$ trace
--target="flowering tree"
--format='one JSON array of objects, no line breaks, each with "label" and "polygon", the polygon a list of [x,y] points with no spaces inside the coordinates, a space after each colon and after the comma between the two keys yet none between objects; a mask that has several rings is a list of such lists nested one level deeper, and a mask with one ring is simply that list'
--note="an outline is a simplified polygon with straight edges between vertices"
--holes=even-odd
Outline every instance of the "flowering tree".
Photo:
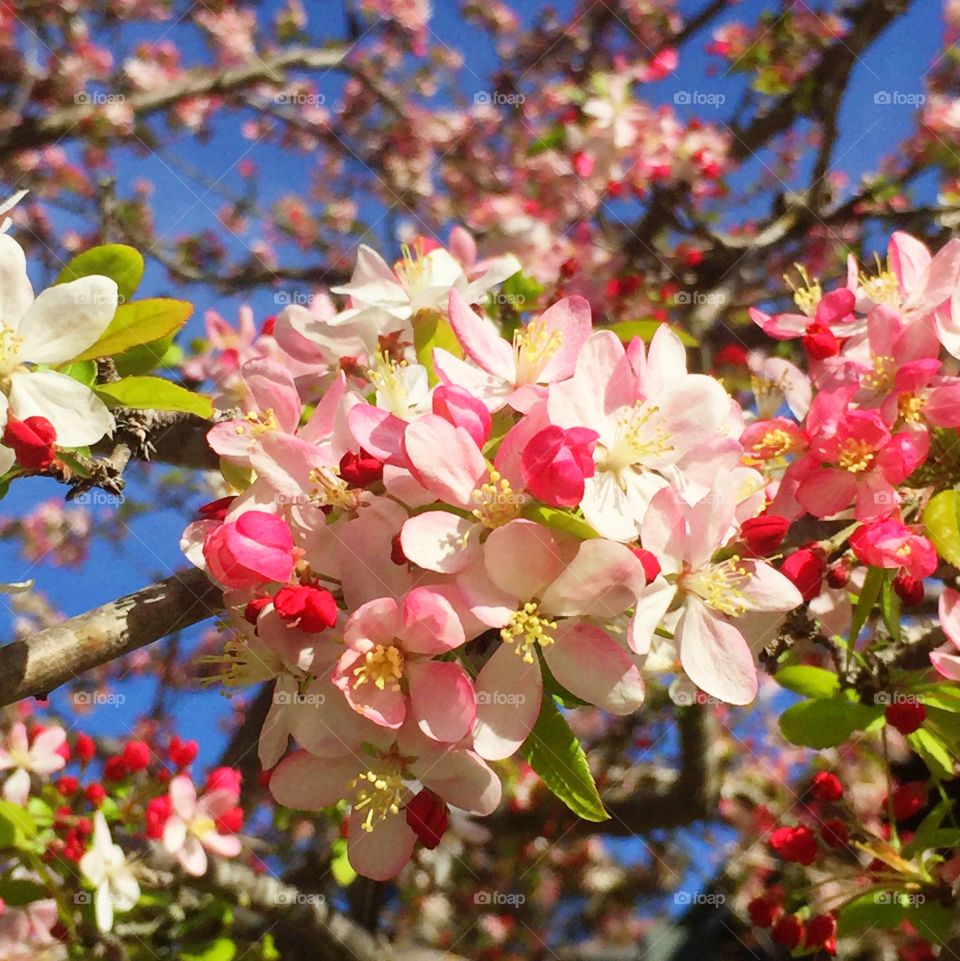
[{"label": "flowering tree", "polygon": [[[703,957],[960,958],[960,299],[956,71],[960,7],[946,3],[940,53],[916,90],[889,89],[870,65],[875,46],[909,34],[920,5],[898,0],[741,10],[732,4],[584,3],[565,11],[464,1],[454,19],[485,52],[455,51],[449,25],[425,0],[361,0],[320,15],[306,5],[116,1],[1,4],[0,173],[11,189],[0,209],[0,518],[11,641],[0,649],[0,958],[341,959]],[[80,614],[75,594],[110,585],[101,543],[132,565],[159,562],[163,578]],[[902,131],[854,183],[843,121],[851,109]],[[218,728],[201,687],[231,697]],[[61,600],[53,567],[81,573]],[[167,566],[164,537],[181,559]]]}]

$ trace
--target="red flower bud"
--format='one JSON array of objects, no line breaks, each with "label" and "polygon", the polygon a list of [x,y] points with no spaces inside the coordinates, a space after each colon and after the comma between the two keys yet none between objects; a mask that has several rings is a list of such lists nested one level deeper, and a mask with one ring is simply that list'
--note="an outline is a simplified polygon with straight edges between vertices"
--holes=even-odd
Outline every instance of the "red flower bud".
[{"label": "red flower bud", "polygon": [[183,768],[191,764],[196,757],[198,752],[198,744],[196,740],[182,741],[178,736],[174,736],[171,740],[167,752],[168,756],[171,762],[178,768]]},{"label": "red flower bud", "polygon": [[744,521],[740,528],[740,535],[751,555],[757,557],[769,556],[780,546],[791,523],[783,516],[763,514]]},{"label": "red flower bud", "polygon": [[840,342],[827,325],[814,321],[807,328],[803,341],[803,345],[810,359],[821,360],[835,356],[839,353]]},{"label": "red flower bud", "polygon": [[242,780],[242,776],[239,770],[231,767],[222,766],[214,769],[208,775],[205,787],[205,791],[225,790],[231,793],[239,794]]},{"label": "red flower bud", "polygon": [[651,583],[661,572],[661,566],[655,555],[650,551],[640,548],[631,548],[632,551],[642,563],[647,584]]},{"label": "red flower bud", "polygon": [[923,782],[915,781],[897,786],[893,791],[892,802],[895,820],[900,821],[907,820],[923,809],[927,802],[927,788]]},{"label": "red flower bud", "polygon": [[803,942],[805,931],[803,923],[796,915],[785,915],[778,920],[771,931],[771,939],[774,943],[779,944],[791,952]]},{"label": "red flower bud", "polygon": [[60,778],[56,783],[56,787],[61,795],[66,796],[73,794],[78,790],[79,785],[78,778],[68,775]]},{"label": "red flower bud", "polygon": [[123,761],[128,769],[132,772],[144,770],[149,766],[151,755],[150,747],[143,741],[134,740],[128,742],[125,746],[122,755]]},{"label": "red flower bud", "polygon": [[817,841],[811,830],[805,826],[796,826],[792,827],[783,827],[776,830],[770,835],[770,843],[775,852],[785,861],[800,863],[809,866],[816,858],[818,851]]},{"label": "red flower bud", "polygon": [[283,587],[274,597],[274,606],[278,614],[288,625],[309,633],[316,633],[336,625],[338,610],[334,598],[328,591],[308,585]]},{"label": "red flower bud", "polygon": [[926,719],[927,713],[923,704],[909,701],[900,702],[898,701],[887,706],[885,713],[886,722],[904,735],[910,734],[920,728]]},{"label": "red flower bud", "polygon": [[17,463],[27,470],[42,470],[48,468],[55,459],[54,445],[56,438],[56,432],[52,424],[43,416],[33,416],[21,421],[9,418],[3,432],[3,443],[14,451]]},{"label": "red flower bud", "polygon": [[439,843],[448,826],[448,809],[446,803],[429,789],[423,788],[406,806],[406,821],[424,846],[429,849],[435,848]]},{"label": "red flower bud", "polygon": [[919,605],[923,601],[924,595],[924,585],[921,579],[912,577],[901,570],[894,578],[892,586],[904,606],[910,607]]},{"label": "red flower bud", "polygon": [[152,839],[160,839],[163,835],[165,824],[172,811],[172,803],[168,793],[154,798],[148,803],[145,810],[146,830],[147,836]]},{"label": "red flower bud", "polygon": [[826,563],[823,551],[818,548],[805,547],[798,550],[785,559],[781,566],[781,572],[794,583],[800,592],[804,601],[809,602],[819,595]]},{"label": "red flower bud", "polygon": [[271,603],[272,599],[268,597],[255,598],[247,603],[244,610],[244,619],[252,625],[256,625],[260,614],[264,607]]},{"label": "red flower bud", "polygon": [[829,818],[821,824],[820,833],[821,837],[826,844],[831,848],[843,848],[848,844],[849,836],[847,828],[844,822],[839,818]]},{"label": "red flower bud", "polygon": [[108,794],[101,784],[95,782],[91,784],[86,788],[85,797],[90,804],[95,807],[99,807],[105,799]]},{"label": "red flower bud", "polygon": [[834,914],[816,915],[808,921],[805,942],[805,947],[809,948],[820,949],[831,955],[836,955],[836,938],[837,922]]},{"label": "red flower bud", "polygon": [[340,476],[351,488],[365,488],[381,479],[383,474],[383,463],[372,455],[361,449],[360,453],[348,452],[342,456],[339,466]]},{"label": "red flower bud", "polygon": [[811,790],[814,797],[819,801],[832,802],[840,800],[844,794],[842,784],[836,775],[830,772],[820,771],[813,777],[811,784]]},{"label": "red flower bud", "polygon": [[105,780],[116,781],[122,780],[126,778],[128,774],[128,769],[122,756],[114,756],[107,759],[104,765],[103,775]]},{"label": "red flower bud", "polygon": [[750,901],[747,908],[751,923],[755,926],[761,928],[770,928],[782,912],[781,907],[775,903],[762,897],[757,897]]},{"label": "red flower bud", "polygon": [[219,832],[225,834],[232,834],[238,832],[243,826],[244,815],[242,807],[235,806],[222,813],[216,820],[216,825]]},{"label": "red flower bud", "polygon": [[95,756],[96,750],[96,746],[92,737],[84,733],[77,734],[75,745],[75,752],[76,756],[80,761],[85,763],[91,760]]}]

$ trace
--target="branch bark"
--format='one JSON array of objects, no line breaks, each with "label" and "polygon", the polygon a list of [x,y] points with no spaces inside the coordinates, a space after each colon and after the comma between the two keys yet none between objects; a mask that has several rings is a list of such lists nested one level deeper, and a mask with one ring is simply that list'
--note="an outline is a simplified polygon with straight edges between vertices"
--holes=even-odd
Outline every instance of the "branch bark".
[{"label": "branch bark", "polygon": [[201,570],[187,570],[22,640],[0,647],[0,707],[29,696],[43,695],[87,671],[209,617],[221,609],[221,592]]}]

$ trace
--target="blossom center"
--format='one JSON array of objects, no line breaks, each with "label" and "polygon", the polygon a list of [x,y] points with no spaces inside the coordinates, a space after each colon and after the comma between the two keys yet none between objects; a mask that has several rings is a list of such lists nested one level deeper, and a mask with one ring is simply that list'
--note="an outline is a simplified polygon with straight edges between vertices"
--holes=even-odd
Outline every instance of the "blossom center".
[{"label": "blossom center", "polygon": [[801,278],[802,284],[794,284],[789,275],[784,275],[784,280],[793,291],[793,300],[802,313],[810,317],[814,317],[818,306],[823,296],[822,288],[818,281],[811,280],[805,268],[797,263],[796,269]]},{"label": "blossom center", "polygon": [[513,336],[513,346],[516,359],[518,384],[534,383],[550,359],[562,345],[563,339],[560,331],[551,329],[539,318],[530,322],[524,327],[516,331]]},{"label": "blossom center", "polygon": [[874,450],[866,440],[851,437],[844,440],[839,447],[838,462],[840,467],[852,473],[861,473],[869,468],[875,456]]},{"label": "blossom center", "polygon": [[406,360],[396,361],[390,358],[384,351],[378,350],[375,355],[373,366],[368,369],[367,376],[378,392],[378,405],[383,406],[400,419],[407,420],[411,415],[411,405],[406,383],[402,374],[407,365]]},{"label": "blossom center", "polygon": [[399,814],[403,800],[403,781],[399,763],[395,762],[386,765],[379,770],[372,769],[362,772],[350,782],[349,787],[354,792],[353,809],[366,813],[361,826],[364,831],[369,832],[373,831],[375,822],[384,820],[390,815]]},{"label": "blossom center", "polygon": [[355,511],[359,508],[362,491],[349,488],[346,482],[339,477],[335,468],[322,468],[313,468],[309,474],[309,478],[313,485],[310,495],[311,500],[320,506],[328,506],[335,507],[348,511]]},{"label": "blossom center", "polygon": [[863,374],[861,378],[862,385],[872,390],[885,390],[892,385],[896,369],[894,357],[887,355],[878,355],[873,358],[872,371]]},{"label": "blossom center", "polygon": [[655,421],[660,409],[657,405],[649,405],[644,401],[638,401],[633,407],[629,408],[618,417],[616,439],[597,464],[598,469],[618,473],[626,469],[635,467],[672,450],[666,429],[662,424]]},{"label": "blossom center", "polygon": [[554,637],[548,632],[557,628],[557,622],[548,619],[540,613],[538,606],[535,602],[527,602],[524,606],[513,613],[508,622],[501,630],[501,637],[505,643],[515,644],[514,650],[524,662],[530,664],[534,662],[534,648],[538,645],[544,648],[554,643]]},{"label": "blossom center", "polygon": [[243,422],[238,424],[235,430],[238,436],[247,433],[247,424],[255,438],[265,433],[277,430],[279,426],[273,408],[257,413],[248,413],[243,418]]},{"label": "blossom center", "polygon": [[890,271],[881,269],[876,276],[860,275],[860,284],[867,297],[875,304],[881,303],[899,307],[901,303],[899,284],[895,275]]},{"label": "blossom center", "polygon": [[901,417],[908,423],[916,423],[920,422],[922,418],[922,414],[927,402],[926,397],[907,392],[901,395],[898,400],[898,411]]},{"label": "blossom center", "polygon": [[478,506],[472,510],[473,516],[487,528],[495,529],[500,527],[519,516],[523,495],[513,491],[510,481],[492,468],[489,472],[489,481],[481,485],[472,492],[470,500]]},{"label": "blossom center", "polygon": [[15,330],[5,323],[0,322],[0,373],[7,374],[12,373],[20,363],[20,350],[24,339],[18,335]]},{"label": "blossom center", "polygon": [[404,667],[404,654],[397,646],[377,644],[374,648],[366,652],[360,665],[353,670],[354,678],[353,688],[356,689],[369,682],[381,690],[388,690],[396,692],[401,690],[399,682],[403,675]]},{"label": "blossom center", "polygon": [[734,555],[719,564],[713,564],[699,570],[683,574],[679,581],[679,586],[684,590],[701,598],[707,605],[723,614],[733,617],[741,616],[749,607],[747,596],[744,589],[750,578],[750,573],[741,563],[740,555]]}]

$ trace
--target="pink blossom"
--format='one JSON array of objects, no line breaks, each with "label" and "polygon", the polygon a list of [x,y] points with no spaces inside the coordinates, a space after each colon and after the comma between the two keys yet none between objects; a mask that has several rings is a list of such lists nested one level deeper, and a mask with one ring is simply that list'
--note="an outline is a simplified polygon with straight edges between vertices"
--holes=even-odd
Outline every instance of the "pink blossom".
[{"label": "pink blossom", "polygon": [[65,767],[65,761],[60,751],[66,739],[66,733],[62,727],[57,726],[49,727],[36,736],[31,744],[28,739],[25,724],[18,722],[12,726],[6,748],[0,748],[0,770],[12,771],[3,784],[2,794],[5,799],[21,806],[25,805],[30,791],[30,773],[46,776]]},{"label": "pink blossom", "polygon": [[217,526],[208,534],[203,546],[203,555],[212,577],[223,586],[236,588],[257,586],[269,582],[286,582],[290,578],[293,568],[293,542],[290,528],[282,519],[262,511],[247,511],[236,519]]},{"label": "pink blossom", "polygon": [[524,483],[531,493],[545,503],[554,506],[577,507],[584,496],[586,479],[594,476],[595,470],[593,455],[599,433],[586,427],[566,429],[552,425],[538,432],[525,447],[522,457],[522,471]]},{"label": "pink blossom", "polygon": [[414,717],[424,733],[439,741],[459,741],[471,730],[476,714],[476,697],[470,676],[458,663],[431,659],[460,647],[466,638],[456,612],[445,597],[427,588],[415,588],[399,603],[390,597],[371,601],[357,609],[348,620],[344,634],[346,649],[332,677],[354,710],[376,723],[394,729],[401,727],[408,715]]},{"label": "pink blossom", "polygon": [[170,854],[175,855],[181,866],[189,874],[200,877],[206,872],[208,863],[207,852],[224,857],[236,857],[242,849],[240,839],[233,834],[219,832],[218,823],[226,813],[233,810],[238,804],[238,795],[231,785],[217,787],[198,798],[196,788],[188,775],[179,775],[171,780],[169,788],[172,810],[163,830],[163,847]]},{"label": "pink blossom", "polygon": [[921,580],[934,572],[938,563],[936,551],[930,541],[907,526],[898,517],[890,517],[883,520],[864,524],[851,535],[849,543],[858,559],[868,565],[891,569],[903,569],[910,577]]},{"label": "pink blossom", "polygon": [[945,588],[939,600],[938,611],[941,628],[953,650],[948,646],[932,652],[929,657],[935,669],[945,678],[955,681],[960,681],[960,592],[950,588]]}]

